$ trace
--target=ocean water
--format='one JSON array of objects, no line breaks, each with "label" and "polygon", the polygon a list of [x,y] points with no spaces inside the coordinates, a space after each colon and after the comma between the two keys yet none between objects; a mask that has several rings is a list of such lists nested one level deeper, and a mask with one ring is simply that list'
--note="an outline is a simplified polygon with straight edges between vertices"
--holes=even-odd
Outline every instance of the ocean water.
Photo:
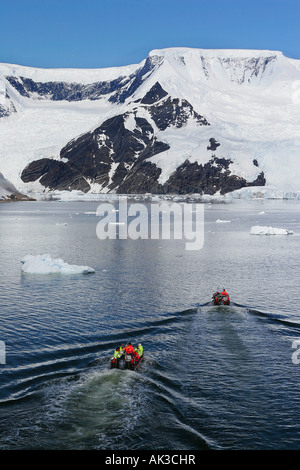
[{"label": "ocean water", "polygon": [[[254,201],[204,205],[204,244],[201,250],[186,251],[184,240],[99,239],[96,234],[98,201],[76,202],[19,202],[0,205],[0,258],[1,314],[0,337],[2,352],[0,368],[0,449],[98,449],[102,450],[139,449],[199,450],[204,449],[300,449],[300,365],[297,352],[300,347],[300,269],[299,254],[300,232],[299,201]],[[96,272],[89,274],[31,274],[22,272],[21,259],[28,254],[46,254],[72,264],[92,267]],[[146,358],[138,371],[109,370],[109,363],[115,347],[129,341],[142,342]],[[294,231],[292,235],[250,235],[250,228],[255,225],[278,227]],[[231,296],[231,306],[211,306],[212,293],[224,287]]]}]

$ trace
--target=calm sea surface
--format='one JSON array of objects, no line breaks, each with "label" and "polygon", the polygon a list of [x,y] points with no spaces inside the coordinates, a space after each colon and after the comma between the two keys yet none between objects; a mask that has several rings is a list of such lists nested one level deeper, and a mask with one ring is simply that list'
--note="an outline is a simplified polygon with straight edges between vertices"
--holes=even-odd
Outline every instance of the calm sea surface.
[{"label": "calm sea surface", "polygon": [[[99,240],[96,234],[98,202],[48,202],[0,204],[0,264],[1,312],[0,339],[6,362],[0,365],[0,449],[176,449],[300,449],[300,352],[300,288],[300,230],[299,203],[290,201],[238,202],[227,204],[204,204],[204,246],[200,250],[186,251],[184,240]],[[20,260],[27,254],[46,254],[71,264],[91,266],[96,272],[92,274],[22,274]],[[146,358],[138,372],[109,370],[109,361],[116,346],[127,341],[142,342]],[[294,230],[292,235],[257,236],[249,234],[252,225],[263,225]],[[232,302],[229,307],[213,307],[210,302],[213,291],[224,288],[229,292]]]}]

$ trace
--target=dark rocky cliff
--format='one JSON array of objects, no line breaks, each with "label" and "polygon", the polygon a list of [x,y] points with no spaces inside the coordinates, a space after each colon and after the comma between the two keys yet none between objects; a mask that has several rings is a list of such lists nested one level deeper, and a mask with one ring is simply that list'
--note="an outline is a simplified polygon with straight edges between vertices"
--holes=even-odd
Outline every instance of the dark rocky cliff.
[{"label": "dark rocky cliff", "polygon": [[[162,170],[150,161],[151,157],[170,149],[167,143],[156,138],[157,131],[165,131],[168,127],[181,128],[191,121],[198,126],[211,126],[206,118],[196,112],[187,100],[171,97],[158,82],[140,100],[136,100],[130,111],[109,118],[94,130],[71,141],[61,150],[59,159],[43,158],[32,162],[22,171],[21,179],[26,183],[38,180],[46,188],[52,190],[80,190],[87,193],[93,184],[98,184],[101,191],[122,193],[126,194],[151,192],[152,193],[200,193],[215,194],[218,190],[221,194],[250,185],[264,185],[265,181],[263,171],[254,182],[248,182],[244,179],[233,174],[230,169],[231,159],[217,158],[212,152],[216,151],[221,144],[212,136],[207,143],[208,159],[206,164],[191,163],[188,159],[175,170],[163,185],[158,182]],[[150,69],[151,64],[146,64],[129,86],[135,88],[141,82],[146,71]],[[133,90],[119,88],[114,97],[122,101],[125,93],[130,96]],[[26,93],[30,84],[30,90],[35,90],[30,82],[22,80],[20,93]],[[49,93],[48,84],[43,84],[43,92]],[[42,89],[38,88],[40,94]]]}]

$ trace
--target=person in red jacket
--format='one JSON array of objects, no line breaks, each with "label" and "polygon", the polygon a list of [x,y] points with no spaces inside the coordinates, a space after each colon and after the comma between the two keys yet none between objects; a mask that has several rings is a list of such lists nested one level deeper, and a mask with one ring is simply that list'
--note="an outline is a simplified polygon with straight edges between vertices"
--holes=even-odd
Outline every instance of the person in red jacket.
[{"label": "person in red jacket", "polygon": [[139,355],[138,350],[139,349],[135,348],[135,353],[134,362],[138,362],[139,360]]},{"label": "person in red jacket", "polygon": [[223,290],[221,294],[222,296],[226,296],[228,303],[230,299],[229,300],[229,296],[224,287]]},{"label": "person in red jacket", "polygon": [[134,348],[131,343],[128,343],[128,344],[125,349],[126,354],[129,354],[134,356],[135,355],[135,351]]}]

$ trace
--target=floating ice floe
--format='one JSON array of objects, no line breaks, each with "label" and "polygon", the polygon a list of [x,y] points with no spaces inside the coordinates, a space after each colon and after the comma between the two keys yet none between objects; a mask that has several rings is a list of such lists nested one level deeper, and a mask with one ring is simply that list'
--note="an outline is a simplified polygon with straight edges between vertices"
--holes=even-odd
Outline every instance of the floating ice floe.
[{"label": "floating ice floe", "polygon": [[92,268],[85,266],[71,265],[65,262],[61,259],[52,259],[49,254],[38,255],[34,255],[28,254],[21,260],[22,266],[21,270],[25,273],[36,274],[86,274],[93,273],[96,271]]},{"label": "floating ice floe", "polygon": [[255,235],[287,235],[292,234],[295,232],[282,228],[274,228],[270,226],[252,226],[250,232],[250,234]]}]

